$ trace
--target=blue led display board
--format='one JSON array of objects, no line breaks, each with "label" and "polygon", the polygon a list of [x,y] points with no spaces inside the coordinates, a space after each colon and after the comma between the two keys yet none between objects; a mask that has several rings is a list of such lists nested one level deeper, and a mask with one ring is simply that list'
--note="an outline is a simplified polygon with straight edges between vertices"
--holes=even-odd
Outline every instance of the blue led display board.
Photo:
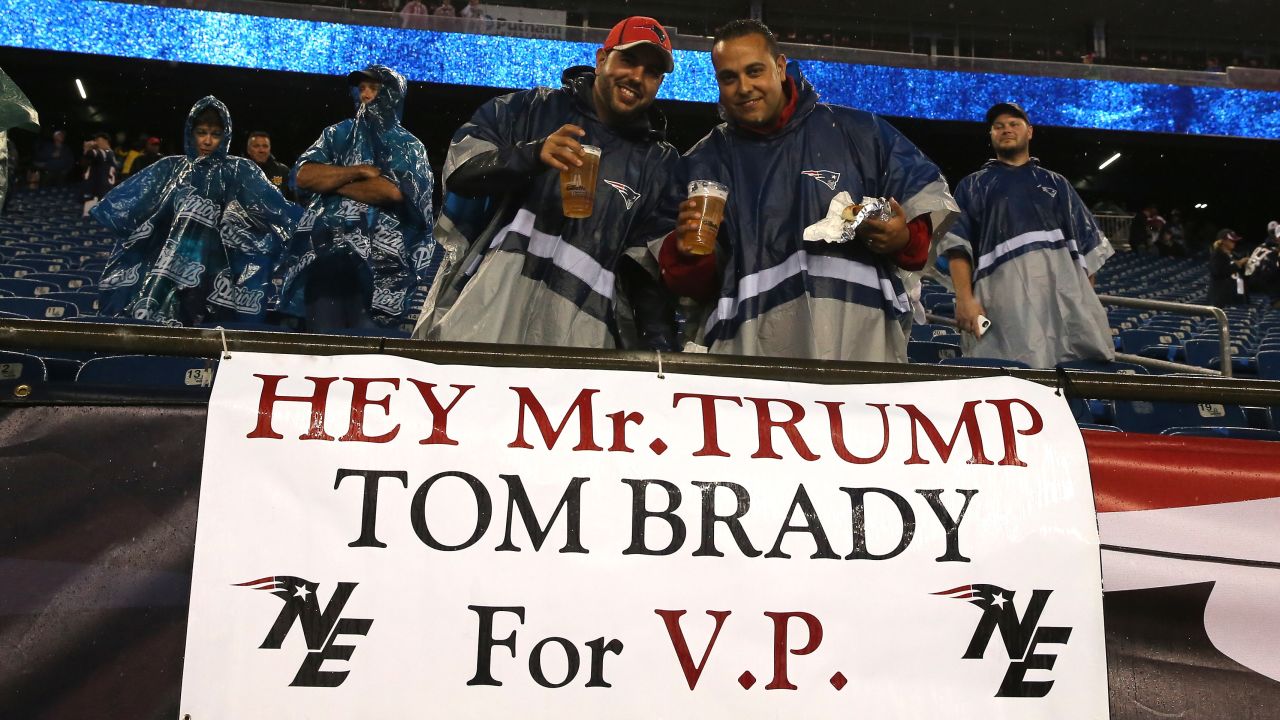
[{"label": "blue led display board", "polygon": [[[595,45],[565,41],[355,25],[89,0],[0,0],[0,46],[227,66],[338,75],[377,61],[396,68],[413,81],[506,88],[557,85],[562,68],[577,64],[593,64]],[[979,120],[989,104],[1011,99],[1023,105],[1036,124],[1099,129],[1280,139],[1280,92],[1212,87],[948,71],[804,60],[800,65],[825,100],[887,115],[940,120]],[[709,58],[706,52],[677,50],[675,71],[663,83],[660,98],[713,103],[717,94]]]}]

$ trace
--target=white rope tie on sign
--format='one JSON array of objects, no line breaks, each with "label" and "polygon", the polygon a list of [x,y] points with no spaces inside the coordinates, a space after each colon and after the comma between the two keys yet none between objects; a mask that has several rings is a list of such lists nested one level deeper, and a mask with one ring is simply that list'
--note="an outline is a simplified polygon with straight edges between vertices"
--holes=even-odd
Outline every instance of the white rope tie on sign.
[{"label": "white rope tie on sign", "polygon": [[657,356],[657,379],[665,379],[665,376],[663,372],[662,359],[662,355],[661,351],[655,351]]},{"label": "white rope tie on sign", "polygon": [[225,334],[225,329],[221,326],[216,326],[215,328],[220,334],[223,353],[222,354],[222,359],[226,360],[231,358],[231,355],[229,351]]}]

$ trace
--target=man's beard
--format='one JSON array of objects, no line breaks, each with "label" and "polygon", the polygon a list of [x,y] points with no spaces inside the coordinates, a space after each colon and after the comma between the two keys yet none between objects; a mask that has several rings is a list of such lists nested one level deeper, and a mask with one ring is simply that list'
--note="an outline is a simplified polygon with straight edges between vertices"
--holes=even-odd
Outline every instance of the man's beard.
[{"label": "man's beard", "polygon": [[1029,141],[1004,149],[997,146],[995,149],[997,159],[1002,160],[1010,160],[1017,159],[1021,156],[1029,152]]}]

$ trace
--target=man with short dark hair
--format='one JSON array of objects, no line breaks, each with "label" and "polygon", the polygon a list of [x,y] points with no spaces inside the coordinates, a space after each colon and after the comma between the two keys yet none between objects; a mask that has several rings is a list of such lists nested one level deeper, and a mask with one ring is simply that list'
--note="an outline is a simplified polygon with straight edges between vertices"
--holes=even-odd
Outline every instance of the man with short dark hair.
[{"label": "man with short dark hair", "polygon": [[989,138],[997,157],[959,183],[955,194],[962,215],[939,245],[938,253],[946,255],[956,292],[956,321],[964,333],[961,344],[965,355],[1017,360],[1036,368],[1050,368],[1061,362],[1078,359],[1113,360],[1114,347],[1106,313],[1093,290],[1092,278],[1114,250],[1068,179],[1041,166],[1028,150],[1034,131],[1023,108],[1011,102],[993,104],[986,114]]},{"label": "man with short dark hair", "polygon": [[[416,337],[441,340],[607,348],[675,349],[674,315],[646,246],[669,232],[675,221],[677,151],[665,141],[665,119],[652,105],[665,74],[674,69],[669,37],[657,20],[636,16],[619,22],[595,54],[595,67],[577,66],[563,72],[561,89],[538,88],[499,97],[482,106],[455,134],[443,169],[447,195],[438,238],[447,253],[414,333]],[[560,171],[583,165],[584,145],[601,149],[592,213],[583,219],[566,218],[562,206]]]},{"label": "man with short dark hair", "polygon": [[[672,237],[664,243],[660,252],[664,280],[674,292],[709,303],[699,334],[700,343],[718,353],[904,363],[911,306],[898,269],[919,270],[928,258],[932,237],[948,227],[956,210],[940,170],[897,130],[872,113],[822,103],[795,63],[788,63],[767,26],[755,20],[738,20],[717,30],[711,56],[720,95],[722,123],[685,154],[687,180],[713,180],[728,186],[729,194],[714,255],[686,256]],[[864,198],[888,198],[889,219],[869,218],[857,225],[852,240],[824,229],[839,224],[845,211],[862,206]],[[696,230],[702,219],[692,201],[682,204],[678,222],[682,230]]]},{"label": "man with short dark hair", "polygon": [[290,168],[277,160],[272,154],[271,137],[266,131],[256,130],[249,134],[247,141],[246,150],[248,156],[264,173],[272,185],[276,186],[287,199],[294,200],[292,191],[287,182],[290,174]]},{"label": "man with short dark hair", "polygon": [[307,330],[315,332],[385,328],[409,321],[411,295],[420,285],[434,249],[432,201],[433,177],[423,144],[401,124],[407,87],[405,78],[390,68],[374,64],[347,77],[356,117],[325,128],[320,138],[298,159],[291,180],[306,209],[279,269],[282,313],[305,317]]}]

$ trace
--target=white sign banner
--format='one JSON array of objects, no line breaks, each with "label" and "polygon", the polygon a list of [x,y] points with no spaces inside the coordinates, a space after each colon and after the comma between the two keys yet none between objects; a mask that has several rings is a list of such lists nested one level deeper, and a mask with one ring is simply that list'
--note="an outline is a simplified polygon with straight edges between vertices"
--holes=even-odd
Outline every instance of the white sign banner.
[{"label": "white sign banner", "polygon": [[1066,403],[1047,388],[1010,378],[884,385],[835,386],[654,373],[441,366],[385,356],[310,357],[238,353],[220,365],[209,410],[181,707],[190,718],[779,718],[1103,718],[1108,715],[1098,537],[1084,444]]}]

